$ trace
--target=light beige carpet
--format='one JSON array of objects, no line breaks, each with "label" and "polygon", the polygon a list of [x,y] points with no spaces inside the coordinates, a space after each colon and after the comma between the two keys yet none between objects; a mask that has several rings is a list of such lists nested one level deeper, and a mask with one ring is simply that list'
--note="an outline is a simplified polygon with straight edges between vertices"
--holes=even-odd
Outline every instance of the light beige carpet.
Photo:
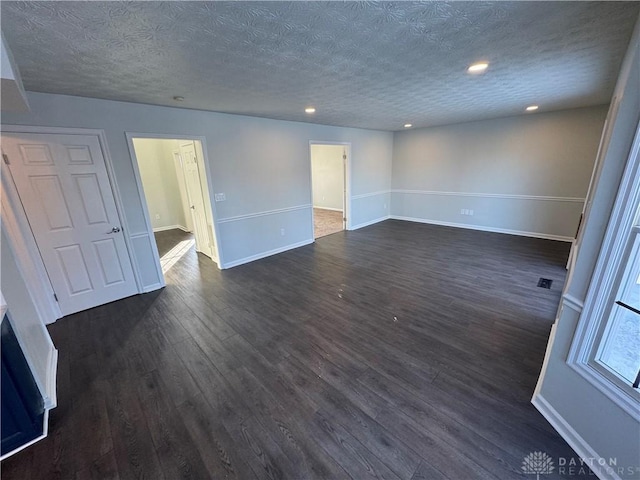
[{"label": "light beige carpet", "polygon": [[314,208],[314,238],[322,237],[331,234],[336,233],[343,230],[342,211],[334,211]]}]

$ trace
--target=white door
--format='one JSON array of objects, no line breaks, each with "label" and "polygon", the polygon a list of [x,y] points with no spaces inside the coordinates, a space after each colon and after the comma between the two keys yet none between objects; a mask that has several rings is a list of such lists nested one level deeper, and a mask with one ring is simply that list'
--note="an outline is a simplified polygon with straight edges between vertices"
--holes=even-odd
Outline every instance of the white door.
[{"label": "white door", "polygon": [[189,200],[194,229],[194,234],[196,245],[196,251],[201,252],[213,259],[212,246],[209,236],[206,213],[197,158],[194,142],[180,144],[180,153],[182,157],[185,176],[186,188]]},{"label": "white door", "polygon": [[185,217],[185,226],[188,232],[194,232],[193,222],[187,190],[185,176],[182,162],[182,158],[178,149],[173,151],[175,169],[180,193],[180,197]]},{"label": "white door", "polygon": [[99,142],[98,136],[82,135],[2,133],[2,149],[9,163],[10,170],[63,316],[136,294],[137,289],[120,222]]},{"label": "white door", "polygon": [[342,224],[343,222],[343,230],[346,230],[347,226],[346,221],[347,223],[347,204],[346,200],[347,196],[346,186],[347,172],[347,151],[346,147],[343,151],[342,160],[343,160],[342,165],[342,177],[343,183],[342,187],[343,213]]}]

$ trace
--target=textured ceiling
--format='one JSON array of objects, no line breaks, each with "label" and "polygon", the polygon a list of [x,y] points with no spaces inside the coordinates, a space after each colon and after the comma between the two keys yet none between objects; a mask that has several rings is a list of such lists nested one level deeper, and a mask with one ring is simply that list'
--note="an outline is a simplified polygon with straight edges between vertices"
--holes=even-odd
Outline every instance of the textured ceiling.
[{"label": "textured ceiling", "polygon": [[[161,2],[0,2],[2,30],[13,53],[27,90],[199,109],[335,125],[398,131],[406,121],[420,127],[520,114],[527,105],[535,103],[544,111],[608,103],[640,6],[637,2]],[[466,73],[467,66],[478,59],[491,62],[487,73],[475,77]],[[310,117],[302,111],[306,105],[315,105],[318,113]],[[183,103],[173,101],[175,95],[186,97]]]}]

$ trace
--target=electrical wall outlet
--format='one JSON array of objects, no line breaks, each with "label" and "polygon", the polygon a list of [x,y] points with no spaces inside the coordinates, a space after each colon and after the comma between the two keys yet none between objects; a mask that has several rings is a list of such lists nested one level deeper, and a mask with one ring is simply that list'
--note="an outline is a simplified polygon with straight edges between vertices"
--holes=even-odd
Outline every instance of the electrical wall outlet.
[{"label": "electrical wall outlet", "polygon": [[460,214],[462,215],[469,216],[473,216],[474,214],[474,210],[470,209],[461,209]]},{"label": "electrical wall outlet", "polygon": [[285,234],[285,229],[283,228],[281,228],[280,231],[281,236],[284,236]]},{"label": "electrical wall outlet", "polygon": [[215,201],[217,202],[221,202],[226,200],[226,196],[225,193],[216,193],[214,196]]}]

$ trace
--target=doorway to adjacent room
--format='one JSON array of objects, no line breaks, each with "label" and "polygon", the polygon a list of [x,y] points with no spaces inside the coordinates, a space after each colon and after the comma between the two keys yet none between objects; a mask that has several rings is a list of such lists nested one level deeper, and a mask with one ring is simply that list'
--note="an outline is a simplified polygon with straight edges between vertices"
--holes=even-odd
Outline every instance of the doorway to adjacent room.
[{"label": "doorway to adjacent room", "polygon": [[345,230],[347,218],[347,166],[350,146],[346,144],[320,144],[312,143],[310,146],[314,237],[318,238]]},{"label": "doorway to adjacent room", "polygon": [[144,194],[142,199],[154,236],[161,269],[163,274],[185,255],[194,250],[204,255],[217,263],[217,252],[213,216],[201,142],[197,139],[179,138],[148,138],[134,136],[130,138],[138,170],[140,187]]}]

